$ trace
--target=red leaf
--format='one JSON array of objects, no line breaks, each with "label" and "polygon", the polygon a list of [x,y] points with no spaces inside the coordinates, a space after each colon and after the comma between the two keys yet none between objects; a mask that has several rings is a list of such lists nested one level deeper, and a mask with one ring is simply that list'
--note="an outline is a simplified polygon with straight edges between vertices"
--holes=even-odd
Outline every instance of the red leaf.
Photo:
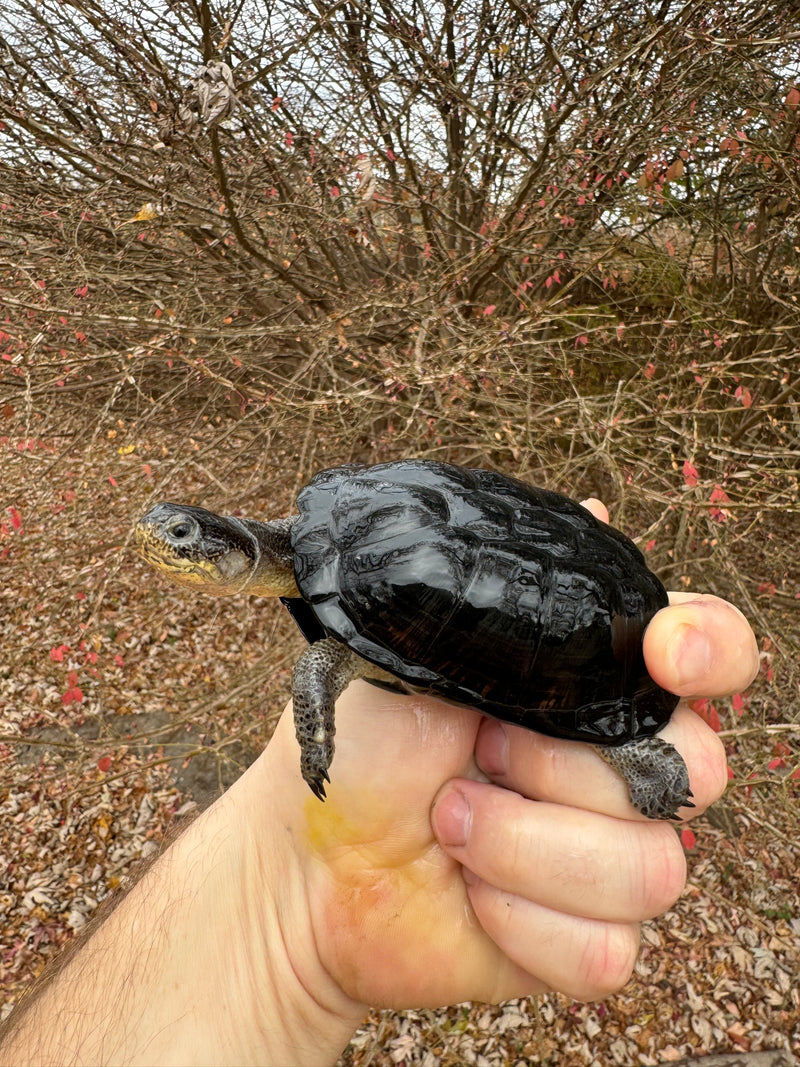
[{"label": "red leaf", "polygon": [[643,372],[645,378],[649,380],[653,378],[656,368],[654,363],[650,362],[645,368]]},{"label": "red leaf", "polygon": [[291,147],[293,143],[293,134],[291,131],[287,131],[285,135],[285,143],[287,147]]},{"label": "red leaf", "polygon": [[74,295],[81,298],[86,297],[88,293],[88,284],[81,287],[75,289]]},{"label": "red leaf", "polygon": [[736,389],[734,394],[737,399],[739,399],[744,408],[750,408],[752,404],[752,395],[749,389],[740,385]]},{"label": "red leaf", "polygon": [[689,702],[689,707],[697,714],[716,732],[721,731],[721,724],[717,710],[714,704],[706,698],[702,698]]},{"label": "red leaf", "polygon": [[484,308],[483,315],[486,316],[490,315],[496,310],[496,305],[489,305]]},{"label": "red leaf", "polygon": [[720,522],[726,521],[730,516],[731,513],[715,505],[722,503],[730,503],[730,498],[721,486],[716,484],[710,496],[710,504],[712,505],[709,509],[711,517]]},{"label": "red leaf", "polygon": [[7,510],[9,514],[13,528],[18,531],[22,529],[22,521],[20,513],[14,506],[9,506]]},{"label": "red leaf", "polygon": [[104,756],[97,760],[97,767],[101,772],[106,773],[110,768],[113,762],[112,757],[108,756]]},{"label": "red leaf", "polygon": [[62,644],[51,649],[49,654],[51,659],[55,662],[63,662],[64,657],[64,653],[70,651],[70,645]]},{"label": "red leaf", "polygon": [[736,711],[739,716],[741,716],[745,707],[746,703],[744,696],[740,693],[737,693],[732,696],[732,706],[734,711]]},{"label": "red leaf", "polygon": [[111,485],[115,487],[117,486],[117,482],[113,476],[109,476],[108,479]]},{"label": "red leaf", "polygon": [[773,770],[786,766],[786,761],[781,757],[777,757],[770,760],[768,764],[768,769]]},{"label": "red leaf", "polygon": [[682,846],[688,851],[695,849],[697,839],[693,831],[687,827],[683,827],[680,834]]},{"label": "red leaf", "polygon": [[684,480],[687,486],[692,487],[696,486],[698,482],[699,476],[697,469],[687,460],[684,463],[682,468]]},{"label": "red leaf", "polygon": [[122,658],[119,654],[115,654],[114,659],[115,664],[120,667],[124,667],[124,662]]},{"label": "red leaf", "polygon": [[785,99],[785,103],[786,107],[792,110],[796,109],[800,103],[800,90],[796,87],[793,86],[788,92]]},{"label": "red leaf", "polygon": [[645,551],[650,552],[655,547],[656,541],[655,539],[651,539],[645,546]]}]

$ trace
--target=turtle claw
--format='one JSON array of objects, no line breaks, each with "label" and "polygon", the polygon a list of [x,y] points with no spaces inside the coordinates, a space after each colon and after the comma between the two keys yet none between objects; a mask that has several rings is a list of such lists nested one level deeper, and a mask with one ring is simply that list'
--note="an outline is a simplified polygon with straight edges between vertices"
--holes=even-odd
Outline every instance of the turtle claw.
[{"label": "turtle claw", "polygon": [[311,770],[304,772],[303,776],[311,791],[320,801],[324,802],[326,798],[326,793],[324,781],[330,783],[331,779],[326,768],[315,766]]},{"label": "turtle claw", "polygon": [[312,781],[308,782],[310,788],[313,794],[322,802],[324,802],[326,798],[326,793],[324,785],[320,778]]}]

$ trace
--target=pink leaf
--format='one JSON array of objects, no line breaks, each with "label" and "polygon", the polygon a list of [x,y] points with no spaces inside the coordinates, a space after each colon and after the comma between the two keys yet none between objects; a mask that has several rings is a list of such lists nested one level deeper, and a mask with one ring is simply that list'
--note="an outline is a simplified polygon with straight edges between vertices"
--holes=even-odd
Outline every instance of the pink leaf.
[{"label": "pink leaf", "polygon": [[682,466],[684,480],[687,486],[692,487],[697,486],[699,475],[697,470],[687,459]]}]

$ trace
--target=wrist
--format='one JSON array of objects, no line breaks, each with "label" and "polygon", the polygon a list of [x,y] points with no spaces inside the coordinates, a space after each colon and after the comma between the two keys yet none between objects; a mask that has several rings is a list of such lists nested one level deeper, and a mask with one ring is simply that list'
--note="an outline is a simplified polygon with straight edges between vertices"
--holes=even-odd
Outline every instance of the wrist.
[{"label": "wrist", "polygon": [[302,851],[294,847],[289,818],[275,818],[285,783],[263,756],[224,796],[194,822],[154,864],[88,940],[11,1025],[0,1047],[0,1063],[39,1062],[59,1063],[178,1064],[190,1063],[315,1065],[335,1062],[367,1009],[346,997],[322,966],[315,949]]},{"label": "wrist", "polygon": [[316,1065],[334,1063],[367,1012],[367,1006],[348,997],[327,970],[319,956],[312,920],[314,902],[309,899],[308,855],[304,842],[298,838],[298,824],[284,811],[281,802],[285,794],[283,772],[268,750],[218,803],[226,805],[235,855],[234,869],[238,871],[237,905],[228,918],[229,938],[240,946],[239,966],[247,979],[241,981],[240,1024],[249,1031],[254,1062],[284,1063]]}]

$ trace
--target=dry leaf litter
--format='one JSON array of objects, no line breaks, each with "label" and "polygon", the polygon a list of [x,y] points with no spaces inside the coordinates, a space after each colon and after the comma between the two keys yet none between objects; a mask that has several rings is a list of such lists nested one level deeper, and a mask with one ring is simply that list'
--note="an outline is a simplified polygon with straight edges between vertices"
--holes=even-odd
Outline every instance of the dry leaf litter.
[{"label": "dry leaf litter", "polygon": [[[126,548],[132,519],[148,504],[171,450],[186,441],[128,442],[122,420],[116,432],[78,447],[11,434],[0,439],[7,506],[0,532],[3,656],[0,665],[0,971],[4,1016],[26,985],[80,928],[138,860],[157,850],[164,834],[231,783],[266,742],[288,692],[288,671],[301,645],[279,606],[261,601],[199,603],[159,584]],[[634,978],[623,991],[601,1003],[577,1004],[557,994],[489,1006],[474,1003],[441,1011],[373,1012],[341,1058],[342,1067],[474,1064],[478,1067],[517,1065],[657,1065],[708,1052],[784,1049],[800,1054],[800,986],[798,982],[800,855],[795,812],[797,786],[786,773],[767,771],[763,752],[736,739],[741,720],[723,708],[723,725],[731,728],[731,753],[738,783],[753,773],[752,789],[734,789],[712,817],[696,821],[697,845],[688,855],[689,885],[673,911],[643,926],[641,951]],[[198,433],[195,456],[180,472],[180,492],[200,498],[214,482],[210,445]],[[764,703],[780,704],[780,670],[758,681],[745,716]],[[786,730],[785,742],[796,747],[796,731]]]}]

